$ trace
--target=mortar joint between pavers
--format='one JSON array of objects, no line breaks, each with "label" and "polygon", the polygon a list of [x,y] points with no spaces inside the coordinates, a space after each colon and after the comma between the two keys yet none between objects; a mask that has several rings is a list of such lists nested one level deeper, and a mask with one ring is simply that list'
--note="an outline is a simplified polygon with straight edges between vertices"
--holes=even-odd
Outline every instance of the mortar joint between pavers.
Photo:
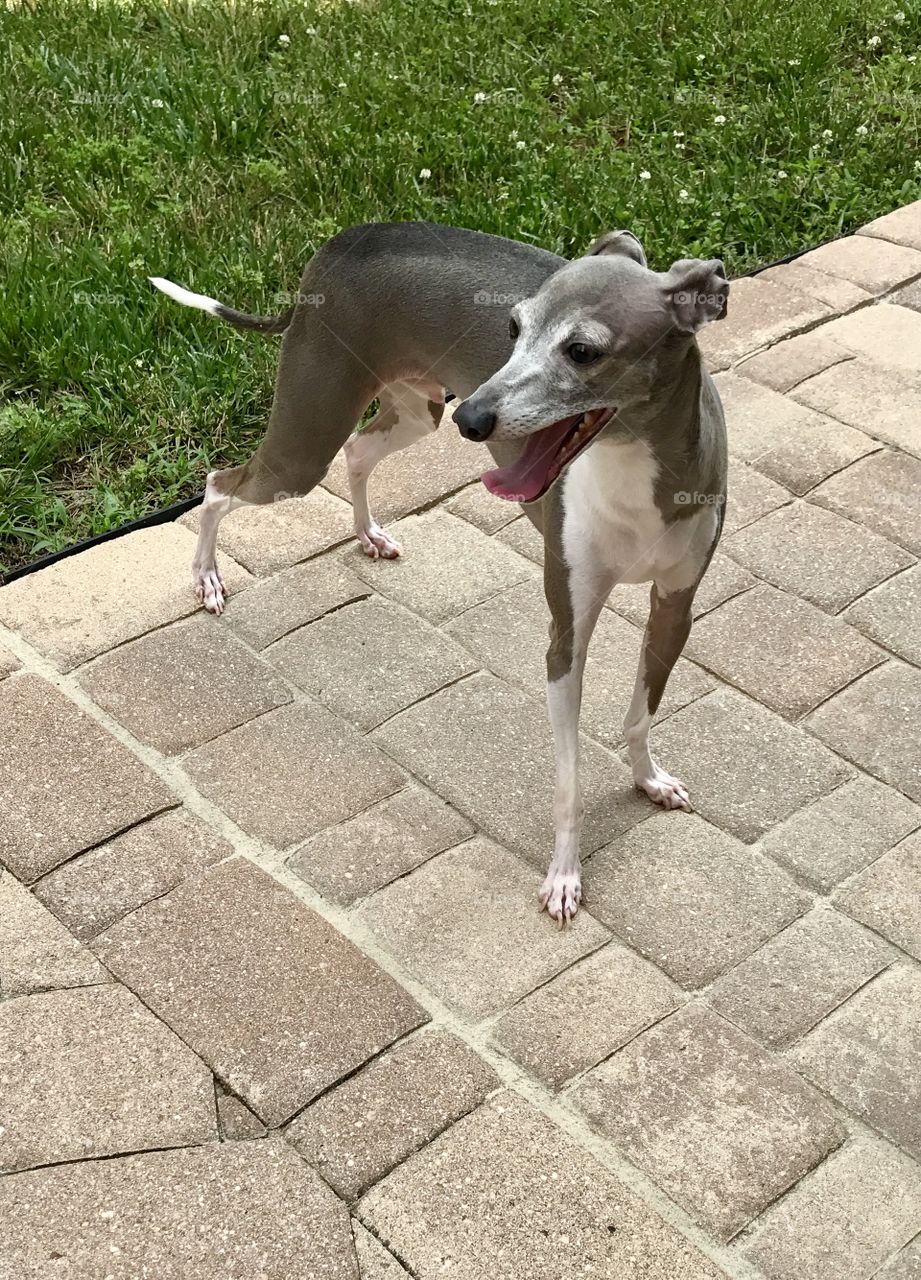
[{"label": "mortar joint between pavers", "polygon": [[[881,437],[875,434],[869,427],[857,426],[837,416],[830,409],[825,408],[813,411],[819,413],[824,417],[839,425],[861,433],[881,446],[870,454],[862,455],[862,457],[868,457],[885,449],[904,454],[909,457],[917,458],[919,456],[911,453],[906,449],[890,440]],[[806,377],[797,386],[797,390],[822,375],[826,370],[819,371]],[[802,408],[808,408],[806,404],[801,404]],[[855,459],[854,462],[860,461],[862,459]],[[854,465],[850,462],[847,466]]]},{"label": "mortar joint between pavers", "polygon": [[[842,364],[858,359],[857,354],[841,348],[841,357],[824,366],[820,372],[826,372],[830,369]],[[795,389],[810,378],[817,375],[814,373],[810,373],[805,375],[797,381],[789,385],[782,391],[778,391],[777,393],[785,396]],[[744,357],[742,361],[731,368],[729,372],[741,374],[740,376],[749,376],[744,373],[744,367],[750,360],[755,358],[755,355]],[[833,318],[839,318],[843,313],[835,313],[835,317],[829,317],[829,321]],[[779,343],[773,345],[780,345],[787,339],[781,339]],[[749,381],[758,381],[750,378]],[[760,382],[758,385],[767,385]]]},{"label": "mortar joint between pavers", "polygon": [[[499,1022],[513,1010],[517,1008],[531,997],[599,953],[613,942],[625,948],[633,954],[639,954],[632,945],[612,929],[610,925],[604,925],[610,932],[611,936],[601,941],[586,952],[569,961],[563,968],[543,979],[524,994],[513,999],[511,1003],[477,1023],[478,1030],[489,1037]],[[646,961],[654,967],[664,983],[671,989],[671,994],[686,1003],[689,994],[669,975],[662,970],[652,961]],[[584,896],[581,905],[591,914],[591,904]],[[580,1075],[584,1074],[592,1068],[586,1068]],[[478,838],[476,834],[469,839]]]},{"label": "mortar joint between pavers", "polygon": [[[701,619],[708,616],[724,604],[737,600],[742,596],[760,585],[768,585],[765,579],[760,578],[752,572],[752,577],[756,580],[751,583],[744,585],[730,595],[712,605],[708,608],[695,615],[692,622],[692,631],[694,624]],[[703,665],[696,659],[688,659],[699,665]],[[739,526],[739,532],[743,528],[749,527],[747,525]],[[751,573],[748,569],[747,572]]]},{"label": "mortar joint between pavers", "polygon": [[[884,452],[888,449],[895,450],[897,447],[888,445],[863,432],[868,435],[868,439],[872,440],[877,444],[876,448],[870,450],[859,457],[844,463],[840,466],[829,471],[816,481],[807,489],[802,493],[794,496],[807,501],[811,500],[809,495],[813,493],[827,481],[842,474],[866,459],[877,455]],[[855,431],[860,431],[860,428],[851,427]],[[813,503],[813,505],[822,505],[818,504]],[[785,506],[790,504],[781,504]],[[868,588],[869,591],[874,588]]]},{"label": "mortar joint between pavers", "polygon": [[[375,1227],[364,1220],[359,1214],[350,1215],[350,1222],[357,1221],[377,1242],[386,1253],[390,1256],[404,1269],[411,1280],[420,1280],[418,1274],[403,1257],[382,1240]],[[352,1233],[353,1243],[357,1247],[353,1229]]]},{"label": "mortar joint between pavers", "polygon": [[[821,1084],[805,1076],[801,1076],[811,1088],[821,1096],[829,1110],[833,1112],[842,1126],[854,1134],[872,1135],[885,1141],[917,1163],[917,1158],[892,1137],[862,1120],[848,1109],[837,1097],[825,1090]],[[782,1060],[788,1060],[788,1055],[805,1036],[827,1023],[837,1019],[857,996],[884,974],[889,972],[895,964],[905,968],[902,956],[895,958],[881,970],[869,978],[832,1009],[828,1011],[801,1036],[775,1054]],[[907,957],[912,968],[921,968],[911,957]]]},{"label": "mortar joint between pavers", "polygon": [[[901,567],[888,574],[883,578],[864,589],[849,602],[838,614],[833,616],[840,616],[840,613],[849,608],[856,603],[887,583],[898,577],[902,574],[910,572],[918,566],[919,562],[913,553],[904,548],[900,548],[914,561],[911,565]],[[874,640],[872,636],[866,636],[870,641],[886,653],[891,653],[881,641]],[[909,665],[917,666],[910,659],[906,659],[897,654],[892,655]],[[855,630],[860,630],[854,623],[848,623],[852,626],[855,626]]]},{"label": "mortar joint between pavers", "polygon": [[212,1073],[212,1086],[215,1126],[216,1133],[220,1142],[226,1141],[220,1110],[219,1101],[219,1086],[217,1076]]},{"label": "mortar joint between pavers", "polygon": [[63,867],[68,866],[77,859],[102,848],[130,832],[134,832],[147,826],[167,814],[172,813],[182,808],[182,801],[177,796],[175,802],[152,811],[138,821],[115,831],[69,855],[29,883],[29,889],[34,890]]},{"label": "mortar joint between pavers", "polygon": [[[483,674],[483,668],[478,668],[472,671],[466,672],[448,681],[437,689],[431,691],[421,696],[405,706],[387,716],[373,726],[369,732],[375,732],[382,728],[406,711],[416,708],[444,691],[478,675]],[[380,746],[381,751],[386,749]]]},{"label": "mortar joint between pavers", "polygon": [[[786,1189],[780,1193],[747,1222],[732,1239],[731,1248],[739,1250],[744,1249],[767,1216],[802,1187],[811,1184],[832,1160],[844,1150],[849,1143],[860,1139],[875,1143],[884,1142],[918,1164],[914,1157],[885,1135],[875,1130],[869,1125],[837,1105],[834,1109],[845,1131],[845,1137],[822,1159]],[[893,1256],[913,1241],[909,1240],[895,1250]]]},{"label": "mortar joint between pavers", "polygon": [[[921,279],[921,271],[899,281],[876,296],[864,301],[860,306],[874,306],[886,302],[895,294]],[[881,240],[885,243],[904,249],[909,246],[878,236],[867,236],[867,239],[876,240]],[[855,234],[861,234],[859,229]]]},{"label": "mortar joint between pavers", "polygon": [[[707,365],[711,374],[728,372],[735,373],[747,361],[771,350],[785,341],[814,331],[846,314],[873,304],[877,300],[868,298],[843,311],[838,310],[825,303],[827,311],[811,320],[805,321],[780,335],[776,338],[767,340],[764,344],[746,352],[738,359],[721,368],[715,369]],[[901,288],[918,277],[913,277],[912,280],[902,281],[892,289]],[[757,280],[757,274],[751,278]],[[841,279],[836,276],[829,279]]]},{"label": "mortar joint between pavers", "polygon": [[891,1263],[897,1259],[901,1253],[917,1243],[921,1246],[921,1230],[892,1252],[873,1273],[869,1280],[876,1280],[877,1277],[883,1277]]}]

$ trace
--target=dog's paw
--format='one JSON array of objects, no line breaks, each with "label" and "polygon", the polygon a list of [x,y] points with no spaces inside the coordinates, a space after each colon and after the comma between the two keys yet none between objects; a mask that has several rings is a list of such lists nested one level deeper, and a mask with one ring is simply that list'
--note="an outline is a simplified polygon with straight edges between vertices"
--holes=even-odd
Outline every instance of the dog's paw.
[{"label": "dog's paw", "polygon": [[356,530],[356,536],[365,554],[374,559],[380,558],[393,559],[398,558],[402,552],[402,546],[379,526],[373,522],[365,529]]},{"label": "dog's paw", "polygon": [[667,809],[681,809],[690,812],[692,808],[687,789],[681,781],[654,765],[652,774],[634,776],[636,788],[643,791],[651,800]]},{"label": "dog's paw", "polygon": [[209,613],[219,615],[223,612],[226,588],[218,570],[216,568],[209,570],[203,570],[197,574],[194,584],[197,597]]},{"label": "dog's paw", "polygon": [[576,915],[582,898],[581,877],[579,872],[559,872],[551,869],[540,891],[539,902],[542,910],[546,910],[551,919],[555,920],[561,928]]}]

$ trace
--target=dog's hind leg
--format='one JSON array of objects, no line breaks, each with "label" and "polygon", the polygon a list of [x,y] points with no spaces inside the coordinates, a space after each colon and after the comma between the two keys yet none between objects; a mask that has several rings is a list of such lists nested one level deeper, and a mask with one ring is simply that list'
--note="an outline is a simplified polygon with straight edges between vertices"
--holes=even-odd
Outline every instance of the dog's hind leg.
[{"label": "dog's hind leg", "polygon": [[243,504],[261,504],[309,493],[323,478],[329,465],[384,382],[312,315],[299,312],[284,335],[272,409],[266,435],[253,457],[245,464],[210,473],[208,478],[196,551],[193,560],[193,586],[207,611],[218,614],[223,610],[225,589],[217,566],[216,549],[220,521],[230,510]]},{"label": "dog's hind leg", "polygon": [[193,586],[198,599],[209,613],[220,615],[223,611],[226,588],[218,566],[216,557],[218,529],[222,518],[236,506],[241,505],[241,501],[221,491],[221,477],[229,474],[225,471],[208,473],[205,494],[200,510],[199,532],[192,566]]},{"label": "dog's hind leg", "polygon": [[633,697],[623,725],[635,784],[657,803],[668,809],[691,809],[688,792],[682,783],[657,765],[649,751],[648,739],[650,726],[661,701],[668,678],[686,643],[692,624],[692,605],[697,585],[665,594],[654,581],[651,589],[649,618],[645,629]]},{"label": "dog's hind leg", "polygon": [[344,445],[352,501],[355,535],[364,552],[371,557],[395,558],[401,554],[401,546],[373,519],[368,500],[368,480],[375,466],[391,453],[404,449],[437,428],[444,409],[444,389],[439,385],[422,380],[414,381],[408,379],[388,384],[380,392],[378,413],[367,426],[352,433]]},{"label": "dog's hind leg", "polygon": [[554,852],[539,898],[540,904],[561,926],[576,914],[581,900],[581,865],[579,848],[583,814],[583,805],[579,775],[579,745],[578,734],[584,668],[589,642],[602,607],[615,581],[614,573],[605,566],[601,557],[586,556],[577,566],[570,566],[563,557],[562,539],[555,536],[553,529],[558,517],[544,499],[545,564],[545,592],[551,612],[550,643],[547,653],[547,697],[554,742],[556,776],[553,809],[554,831]]}]

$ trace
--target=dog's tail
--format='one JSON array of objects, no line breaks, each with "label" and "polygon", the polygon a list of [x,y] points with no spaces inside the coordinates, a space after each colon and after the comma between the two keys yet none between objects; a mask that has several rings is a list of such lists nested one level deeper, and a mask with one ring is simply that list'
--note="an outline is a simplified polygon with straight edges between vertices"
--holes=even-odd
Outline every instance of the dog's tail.
[{"label": "dog's tail", "polygon": [[260,316],[247,314],[226,306],[217,300],[188,290],[162,277],[149,277],[150,282],[158,289],[174,300],[186,306],[203,310],[241,329],[253,330],[266,335],[280,334],[286,330],[290,323],[296,307],[292,305],[278,316]]}]

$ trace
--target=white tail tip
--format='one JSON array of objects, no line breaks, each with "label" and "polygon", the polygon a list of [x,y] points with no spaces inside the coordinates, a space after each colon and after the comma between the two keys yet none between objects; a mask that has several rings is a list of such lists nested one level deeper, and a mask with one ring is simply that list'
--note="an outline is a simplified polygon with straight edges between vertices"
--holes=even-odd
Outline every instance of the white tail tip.
[{"label": "white tail tip", "polygon": [[177,302],[186,306],[203,310],[213,315],[219,315],[220,304],[216,299],[190,291],[162,277],[148,277],[151,283],[158,289]]}]

